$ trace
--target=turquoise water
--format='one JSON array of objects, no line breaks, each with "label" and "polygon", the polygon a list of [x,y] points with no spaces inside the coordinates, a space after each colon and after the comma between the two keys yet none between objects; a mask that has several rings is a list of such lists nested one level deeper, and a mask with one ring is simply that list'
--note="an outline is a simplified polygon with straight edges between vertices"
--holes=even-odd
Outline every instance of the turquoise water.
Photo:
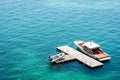
[{"label": "turquoise water", "polygon": [[[99,80],[120,80],[120,0],[114,0],[111,1],[107,0],[71,0],[1,0],[0,3],[0,80]],[[105,64],[102,68],[91,69],[80,63],[75,61],[73,62],[66,63],[55,65],[51,65],[47,59],[51,55],[58,53],[55,48],[58,46],[67,45],[72,46],[70,47],[77,48],[72,42],[77,39],[85,41],[94,41],[102,46],[102,49],[109,54],[112,58],[110,62],[105,62]]]}]

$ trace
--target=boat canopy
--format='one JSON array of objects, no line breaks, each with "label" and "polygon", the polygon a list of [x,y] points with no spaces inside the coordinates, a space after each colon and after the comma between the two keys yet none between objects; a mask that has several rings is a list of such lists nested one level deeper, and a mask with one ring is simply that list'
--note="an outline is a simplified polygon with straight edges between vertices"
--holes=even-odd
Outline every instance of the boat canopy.
[{"label": "boat canopy", "polygon": [[85,45],[84,46],[88,47],[88,48],[92,49],[100,47],[101,46],[93,42],[87,42],[83,44]]}]

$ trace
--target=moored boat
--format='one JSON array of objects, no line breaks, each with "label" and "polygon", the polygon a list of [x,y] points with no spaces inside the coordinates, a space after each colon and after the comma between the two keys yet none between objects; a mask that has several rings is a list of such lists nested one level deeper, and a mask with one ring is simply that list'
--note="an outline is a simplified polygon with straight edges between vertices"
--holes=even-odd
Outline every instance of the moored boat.
[{"label": "moored boat", "polygon": [[77,40],[73,42],[75,43],[74,44],[84,53],[94,58],[95,59],[99,60],[100,61],[105,61],[110,59],[111,57],[101,49],[100,45],[97,44],[93,42],[85,42]]},{"label": "moored boat", "polygon": [[55,62],[56,64],[56,62],[64,59],[65,53],[60,53],[49,57],[49,59],[53,64]]}]

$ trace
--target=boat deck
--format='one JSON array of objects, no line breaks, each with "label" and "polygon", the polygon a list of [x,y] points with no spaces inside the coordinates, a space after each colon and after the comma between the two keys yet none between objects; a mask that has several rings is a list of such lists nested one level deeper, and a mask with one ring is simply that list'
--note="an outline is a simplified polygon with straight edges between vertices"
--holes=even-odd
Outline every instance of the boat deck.
[{"label": "boat deck", "polygon": [[[57,47],[57,49],[67,54],[68,55],[72,56],[72,58],[77,60],[92,68],[98,67],[103,65],[104,64],[100,62],[82,53],[68,46],[59,46],[61,47]],[[70,60],[70,58],[66,58],[62,61],[60,61],[63,62],[69,60]],[[60,62],[59,62],[59,63],[60,63]]]}]

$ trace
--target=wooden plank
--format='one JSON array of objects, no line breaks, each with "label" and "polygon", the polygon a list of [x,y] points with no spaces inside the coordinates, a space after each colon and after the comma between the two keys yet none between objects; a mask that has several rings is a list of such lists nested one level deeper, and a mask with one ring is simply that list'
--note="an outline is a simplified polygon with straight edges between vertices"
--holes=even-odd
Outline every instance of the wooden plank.
[{"label": "wooden plank", "polygon": [[61,47],[57,47],[57,49],[67,54],[72,56],[79,61],[83,63],[92,68],[96,67],[101,66],[104,64],[100,62],[82,53],[68,46],[59,46]]}]

